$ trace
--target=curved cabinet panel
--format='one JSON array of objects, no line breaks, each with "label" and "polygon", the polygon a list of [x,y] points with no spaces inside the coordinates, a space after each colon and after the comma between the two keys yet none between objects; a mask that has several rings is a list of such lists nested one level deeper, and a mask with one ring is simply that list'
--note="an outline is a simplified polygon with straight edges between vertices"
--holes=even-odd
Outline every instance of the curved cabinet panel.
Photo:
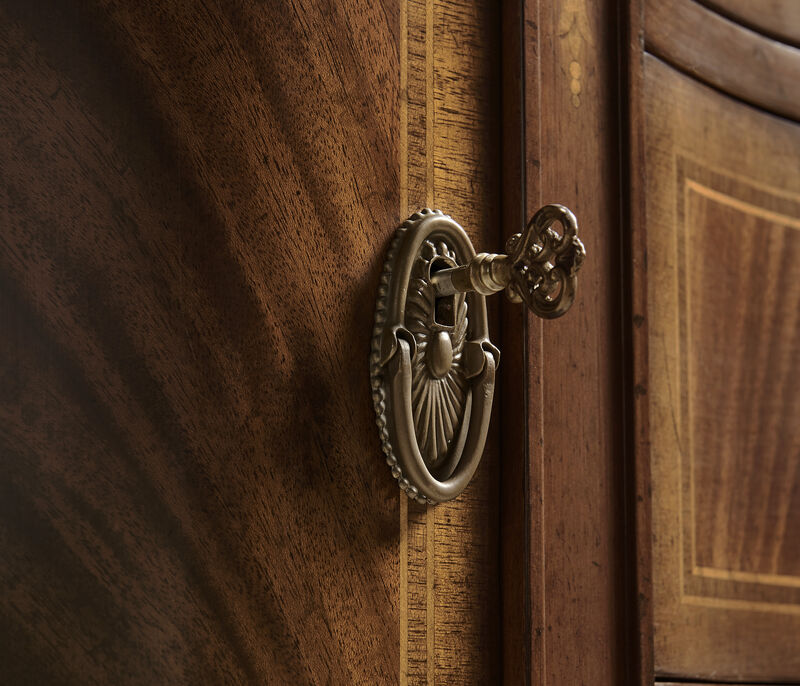
[{"label": "curved cabinet panel", "polygon": [[742,26],[690,0],[646,0],[645,13],[645,40],[647,50],[694,77],[738,98],[800,122],[800,99],[797,94],[800,81],[800,49],[778,42]]},{"label": "curved cabinet panel", "polygon": [[800,127],[732,100],[674,71],[653,57],[645,57],[649,341],[653,508],[653,578],[656,670],[658,675],[756,681],[791,680],[800,675],[800,484],[800,180],[797,157],[800,146]]},{"label": "curved cabinet panel", "polygon": [[779,40],[796,46],[800,45],[800,4],[795,0],[761,0],[757,2],[750,0],[700,0],[706,5],[736,21],[750,27],[754,30],[773,37]]}]

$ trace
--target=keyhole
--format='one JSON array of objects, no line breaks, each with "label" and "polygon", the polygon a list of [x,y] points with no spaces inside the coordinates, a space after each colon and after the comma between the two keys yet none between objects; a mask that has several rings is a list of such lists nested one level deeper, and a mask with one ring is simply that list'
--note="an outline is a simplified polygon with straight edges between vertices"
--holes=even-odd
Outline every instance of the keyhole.
[{"label": "keyhole", "polygon": [[445,327],[451,327],[455,326],[455,295],[440,296],[436,297],[434,307],[434,322],[439,325]]},{"label": "keyhole", "polygon": [[[455,327],[456,311],[455,293],[450,295],[437,296],[434,303],[433,316],[434,323],[443,327]],[[451,260],[439,257],[433,260],[430,266],[430,276],[433,276],[436,272],[453,267],[454,265]]]}]

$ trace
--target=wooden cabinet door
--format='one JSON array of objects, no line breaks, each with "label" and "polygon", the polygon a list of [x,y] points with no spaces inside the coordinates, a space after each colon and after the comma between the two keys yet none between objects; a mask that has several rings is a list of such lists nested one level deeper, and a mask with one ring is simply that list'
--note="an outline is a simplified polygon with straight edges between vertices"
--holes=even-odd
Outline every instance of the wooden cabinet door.
[{"label": "wooden cabinet door", "polygon": [[[530,0],[506,9],[505,150],[507,224],[514,225],[543,202],[564,202],[577,213],[588,255],[574,309],[563,321],[541,323],[514,311],[504,310],[504,361],[526,371],[505,381],[502,525],[505,675],[514,683],[651,683],[661,680],[800,683],[800,627],[797,622],[800,503],[800,348],[798,244],[800,29],[796,3],[680,0],[621,3]],[[524,328],[524,346],[508,333]]]},{"label": "wooden cabinet door", "polygon": [[0,4],[0,497],[0,670],[4,684],[285,684],[497,683],[500,678],[498,443],[494,432],[474,483],[458,501],[429,509],[413,504],[398,489],[382,456],[371,403],[368,358],[379,275],[392,232],[414,209],[439,206],[465,225],[477,247],[499,249],[500,17],[494,3],[353,0],[346,2],[8,2]]},{"label": "wooden cabinet door", "polygon": [[[645,3],[645,53],[642,63],[644,218],[633,230],[646,234],[646,258],[640,262],[647,285],[647,341],[650,369],[642,382],[648,396],[652,508],[652,596],[655,676],[731,681],[800,683],[800,252],[800,52],[690,1]],[[783,25],[782,33],[800,35],[800,25]],[[742,3],[718,3],[734,10]]]}]

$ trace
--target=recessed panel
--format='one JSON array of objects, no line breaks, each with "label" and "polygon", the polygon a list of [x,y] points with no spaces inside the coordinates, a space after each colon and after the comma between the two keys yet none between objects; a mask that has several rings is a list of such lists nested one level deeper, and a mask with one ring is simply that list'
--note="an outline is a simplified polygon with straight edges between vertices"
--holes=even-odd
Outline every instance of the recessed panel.
[{"label": "recessed panel", "polygon": [[649,56],[645,58],[646,202],[650,421],[653,529],[653,598],[656,675],[754,681],[800,679],[800,208],[800,129],[798,125],[743,104],[698,83]]},{"label": "recessed panel", "polygon": [[794,265],[800,263],[800,210],[800,200],[790,194],[778,194],[728,170],[718,170],[680,155],[677,159],[679,258],[681,413],[688,462],[682,472],[682,491],[689,495],[682,510],[684,590],[687,595],[765,604],[764,610],[789,611],[800,603],[800,545],[792,544],[790,526],[800,523],[800,491],[797,487],[797,455],[800,444],[800,308],[800,285]]}]

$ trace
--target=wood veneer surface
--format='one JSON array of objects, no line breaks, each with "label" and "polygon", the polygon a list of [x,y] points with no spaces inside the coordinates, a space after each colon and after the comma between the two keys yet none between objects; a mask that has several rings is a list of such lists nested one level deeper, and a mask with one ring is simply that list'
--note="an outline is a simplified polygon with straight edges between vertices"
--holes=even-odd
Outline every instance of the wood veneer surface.
[{"label": "wood veneer surface", "polygon": [[800,46],[800,4],[793,0],[761,0],[757,3],[750,0],[699,0],[704,4],[736,21],[740,22],[755,30],[796,46]]},{"label": "wood veneer surface", "polygon": [[[498,669],[495,446],[464,499],[421,515],[432,536],[414,534],[413,517],[382,460],[371,404],[367,364],[377,283],[389,239],[406,212],[437,200],[466,225],[479,246],[493,241],[494,149],[491,134],[494,34],[489,3],[454,10],[439,3],[353,2],[336,4],[249,3],[5,2],[0,7],[1,228],[0,266],[0,660],[9,683],[371,683],[492,680]],[[435,197],[429,200],[414,183],[436,167]],[[404,87],[420,77],[424,87],[406,107]],[[427,128],[419,113],[431,113],[440,124]]]},{"label": "wood veneer surface", "polygon": [[653,572],[656,673],[661,675],[724,680],[790,681],[800,674],[800,550],[796,533],[800,524],[800,340],[797,335],[800,309],[800,178],[796,152],[800,147],[799,126],[728,99],[649,56],[645,60],[647,175],[647,214],[650,370],[647,392],[650,401],[653,503]]},{"label": "wood veneer surface", "polygon": [[[625,684],[632,657],[625,638],[626,608],[626,540],[624,536],[622,322],[618,122],[618,62],[614,46],[619,38],[619,17],[611,3],[587,1],[567,2],[533,1],[506,8],[505,160],[506,226],[518,231],[542,204],[556,202],[569,206],[576,214],[588,255],[580,273],[577,297],[570,311],[559,320],[542,321],[514,307],[504,307],[503,364],[519,371],[510,378],[503,376],[503,482],[504,646],[505,681],[510,684]],[[521,85],[515,79],[518,67],[524,74]],[[522,344],[514,335],[524,331]]]},{"label": "wood veneer surface", "polygon": [[644,34],[646,49],[697,79],[742,100],[800,122],[800,102],[797,85],[800,81],[800,48],[779,41],[750,29],[691,0],[646,0],[644,11]]}]

